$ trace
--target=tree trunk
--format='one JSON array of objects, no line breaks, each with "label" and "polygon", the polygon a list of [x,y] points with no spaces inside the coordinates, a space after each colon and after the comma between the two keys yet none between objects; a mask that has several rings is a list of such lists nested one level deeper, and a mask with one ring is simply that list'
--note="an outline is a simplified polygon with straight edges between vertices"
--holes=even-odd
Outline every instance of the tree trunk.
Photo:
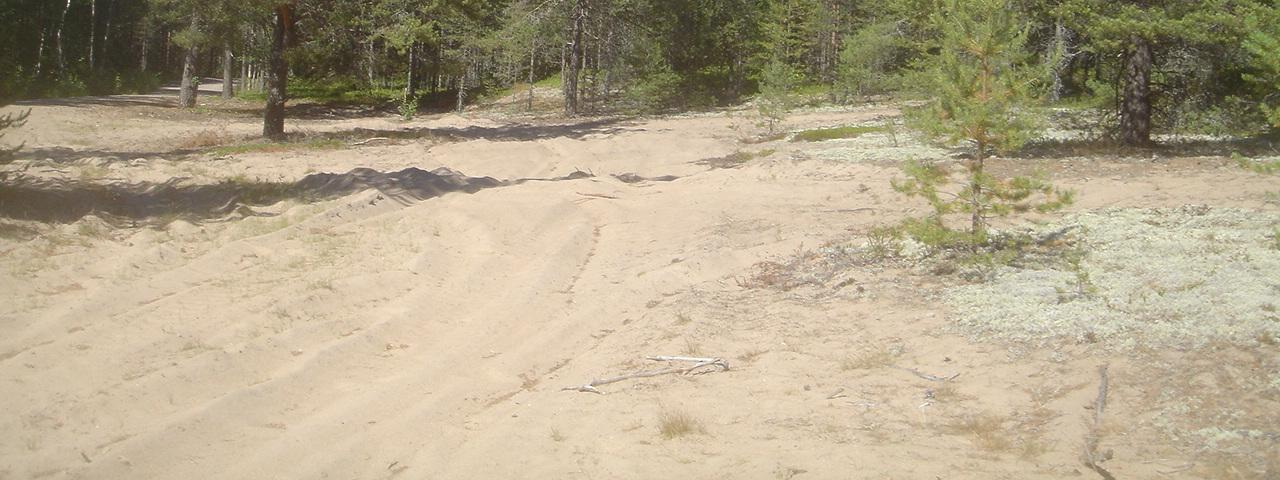
[{"label": "tree trunk", "polygon": [[573,13],[571,38],[563,81],[563,88],[565,100],[565,115],[571,117],[578,115],[578,83],[579,71],[582,59],[582,45],[583,25],[585,13],[585,0],[577,0]]},{"label": "tree trunk", "polygon": [[1062,20],[1058,19],[1055,23],[1054,35],[1051,46],[1046,53],[1050,77],[1050,85],[1047,99],[1051,102],[1056,102],[1060,100],[1064,91],[1064,85],[1062,74],[1071,59],[1070,33]]},{"label": "tree trunk", "polygon": [[234,94],[234,82],[233,69],[234,57],[230,47],[224,47],[223,66],[223,82],[221,95],[223,99],[230,99]]},{"label": "tree trunk", "polygon": [[464,69],[459,79],[456,109],[457,112],[462,112],[465,104],[466,92],[467,85],[466,84],[468,74],[472,68],[469,47],[466,47],[463,52],[463,57]]},{"label": "tree trunk", "polygon": [[287,87],[288,66],[284,57],[287,23],[290,12],[288,6],[277,6],[275,10],[267,76],[267,100],[264,115],[264,124],[263,135],[268,138],[279,139],[284,136],[284,122]]},{"label": "tree trunk", "polygon": [[526,100],[526,111],[532,111],[534,96],[535,72],[534,74],[537,45],[536,38],[531,44],[528,78],[528,92]]},{"label": "tree trunk", "polygon": [[71,0],[67,0],[62,11],[58,25],[55,31],[55,45],[57,57],[57,62],[59,70],[59,76],[64,78],[66,68],[62,36],[63,29],[65,25],[66,16],[71,4]]},{"label": "tree trunk", "polygon": [[242,92],[247,90],[249,87],[248,72],[249,62],[245,59],[241,59],[240,66],[240,77],[239,87]]},{"label": "tree trunk", "polygon": [[405,92],[405,102],[415,101],[416,93],[418,82],[417,69],[418,71],[417,42],[412,42],[409,48],[408,57],[408,70],[406,87]]},{"label": "tree trunk", "polygon": [[[190,108],[196,105],[198,86],[198,79],[195,78],[198,49],[197,45],[193,44],[188,47],[184,58],[179,97],[179,108]],[[191,19],[190,27],[192,32],[198,31],[199,27],[199,19],[198,15],[193,13]]]},{"label": "tree trunk", "polygon": [[148,67],[148,34],[144,26],[141,33],[140,46],[139,71],[146,72]]},{"label": "tree trunk", "polygon": [[977,148],[974,159],[969,163],[970,177],[970,208],[972,209],[971,222],[971,233],[977,235],[982,233],[985,227],[984,222],[982,199],[983,192],[982,185],[982,177],[984,173],[985,153],[986,143],[979,139],[977,143]]},{"label": "tree trunk", "polygon": [[376,55],[374,41],[370,40],[367,44],[366,54],[367,52],[366,63],[366,73],[368,85],[371,87],[375,85],[375,69]]},{"label": "tree trunk", "polygon": [[1123,144],[1134,146],[1150,145],[1151,117],[1151,109],[1149,83],[1153,60],[1151,45],[1146,39],[1135,36],[1131,38],[1131,48],[1125,65],[1120,131]]},{"label": "tree trunk", "polygon": [[110,38],[112,22],[112,13],[114,2],[108,0],[105,5],[103,18],[104,22],[104,26],[101,45],[99,49],[99,64],[100,66],[110,58]]},{"label": "tree trunk", "polygon": [[90,20],[89,24],[90,28],[88,58],[88,62],[90,71],[96,71],[95,55],[97,35],[96,34],[96,27],[97,21],[96,8],[97,0],[90,0]]},{"label": "tree trunk", "polygon": [[39,80],[42,74],[43,62],[43,57],[46,41],[46,34],[42,21],[42,26],[40,32],[35,60],[34,73],[34,79]]}]

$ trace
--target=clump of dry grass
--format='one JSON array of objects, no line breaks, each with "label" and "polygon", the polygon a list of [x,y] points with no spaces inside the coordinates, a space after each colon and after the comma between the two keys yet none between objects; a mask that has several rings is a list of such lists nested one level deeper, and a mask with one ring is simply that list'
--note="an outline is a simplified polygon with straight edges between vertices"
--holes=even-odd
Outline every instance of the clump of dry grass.
[{"label": "clump of dry grass", "polygon": [[663,408],[658,417],[659,431],[662,437],[666,439],[670,439],[695,434],[705,434],[706,430],[700,420],[684,410]]},{"label": "clump of dry grass", "polygon": [[850,246],[835,244],[830,244],[811,251],[800,247],[789,257],[775,261],[766,261],[758,263],[752,267],[752,271],[747,277],[738,279],[738,285],[745,288],[787,291],[806,285],[821,285],[858,263],[860,258],[858,249]]},{"label": "clump of dry grass", "polygon": [[1013,445],[1004,426],[1005,418],[989,413],[984,413],[976,415],[968,415],[943,425],[944,432],[955,435],[966,435],[971,437],[975,446],[981,449],[992,452],[1001,452],[1009,450]]},{"label": "clump of dry grass", "polygon": [[215,130],[205,129],[179,142],[179,148],[189,149],[200,148],[204,148],[218,146],[228,142],[229,140],[224,132]]},{"label": "clump of dry grass", "polygon": [[842,371],[870,370],[892,365],[895,357],[894,350],[881,342],[860,344],[855,351],[846,355],[839,363]]}]

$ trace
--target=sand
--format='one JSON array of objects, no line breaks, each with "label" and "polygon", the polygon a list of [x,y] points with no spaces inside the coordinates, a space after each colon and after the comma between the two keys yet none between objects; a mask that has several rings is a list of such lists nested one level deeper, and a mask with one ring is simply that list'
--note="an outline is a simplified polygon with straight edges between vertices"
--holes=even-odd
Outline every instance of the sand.
[{"label": "sand", "polygon": [[[51,178],[97,182],[217,181],[238,176],[289,182],[317,172],[449,168],[468,176],[506,180],[590,172],[591,178],[518,184],[404,202],[373,189],[314,202],[291,200],[252,208],[256,214],[133,226],[88,217],[70,224],[19,223],[0,246],[0,478],[306,478],[1091,478],[1080,459],[1101,362],[1111,364],[1112,384],[1104,448],[1114,453],[1105,466],[1119,478],[1218,477],[1229,467],[1242,478],[1264,476],[1279,427],[1268,417],[1244,427],[1221,419],[1225,435],[1247,427],[1261,435],[1225,453],[1170,435],[1184,425],[1157,424],[1167,404],[1152,399],[1168,380],[1152,372],[1171,365],[1265,409],[1278,405],[1274,387],[1230,382],[1276,369],[1276,346],[1220,352],[1112,352],[1081,343],[1047,347],[974,341],[950,332],[947,306],[936,294],[948,280],[891,264],[853,267],[835,281],[786,291],[741,286],[754,265],[833,242],[857,243],[865,230],[924,210],[891,192],[892,162],[830,159],[832,150],[877,147],[874,141],[742,144],[759,130],[745,111],[653,118],[557,121],[489,116],[484,111],[424,116],[408,123],[391,116],[290,120],[289,129],[310,131],[407,130],[429,135],[345,148],[216,156],[180,145],[184,139],[215,128],[232,137],[253,134],[259,123],[211,99],[207,112],[177,113],[158,96],[32,105],[32,122],[4,139],[27,142],[27,153],[5,169]],[[1040,161],[1081,195],[1072,209],[1198,205],[1276,210],[1262,199],[1278,182],[1234,168],[1227,158],[1139,160]],[[601,395],[560,390],[598,378],[659,367],[651,355],[712,356],[727,360],[729,372],[628,380],[600,387]],[[890,105],[795,114],[789,128],[863,122],[897,114]],[[663,413],[685,413],[702,428],[670,439],[661,433]],[[710,168],[697,160],[774,149],[736,168]],[[626,173],[677,180],[625,183],[611,176]],[[927,380],[907,370],[958,378],[946,383]]]}]

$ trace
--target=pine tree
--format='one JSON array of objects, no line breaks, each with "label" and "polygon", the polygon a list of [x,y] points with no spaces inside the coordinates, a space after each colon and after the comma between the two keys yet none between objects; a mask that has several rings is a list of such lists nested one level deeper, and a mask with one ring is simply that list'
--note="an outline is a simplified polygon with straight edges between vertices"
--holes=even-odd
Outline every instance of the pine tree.
[{"label": "pine tree", "polygon": [[1030,108],[1037,98],[1033,90],[1045,69],[1033,64],[1026,50],[1027,26],[1018,21],[1018,13],[1006,0],[948,0],[941,11],[934,15],[933,21],[940,34],[937,45],[937,54],[927,59],[926,68],[921,74],[921,83],[937,97],[909,117],[910,124],[936,139],[949,144],[963,143],[972,145],[971,157],[965,162],[967,176],[963,188],[953,199],[944,199],[939,188],[947,178],[947,172],[934,165],[908,165],[908,182],[895,183],[895,189],[910,196],[924,196],[936,209],[935,225],[941,226],[941,215],[957,211],[970,214],[970,233],[977,242],[984,238],[987,219],[1032,208],[1044,210],[1060,207],[1071,199],[1069,193],[1056,190],[1046,182],[1028,178],[998,179],[984,171],[988,153],[1017,149],[1039,129],[1039,122]]},{"label": "pine tree", "polygon": [[1280,129],[1280,2],[1277,2],[1275,7],[1257,9],[1249,15],[1248,22],[1250,31],[1243,45],[1250,55],[1254,72],[1245,75],[1246,79],[1252,82],[1260,88],[1263,99],[1261,106],[1271,127]]},{"label": "pine tree", "polygon": [[[1153,104],[1153,74],[1160,61],[1162,50],[1177,45],[1221,46],[1238,48],[1243,38],[1242,14],[1258,6],[1255,0],[1065,0],[1057,7],[1060,17],[1068,20],[1072,27],[1084,33],[1090,50],[1102,57],[1117,55],[1122,57],[1119,111],[1119,137],[1127,145],[1143,146],[1151,143]],[[1210,64],[1212,59],[1201,59],[1204,64]]]}]

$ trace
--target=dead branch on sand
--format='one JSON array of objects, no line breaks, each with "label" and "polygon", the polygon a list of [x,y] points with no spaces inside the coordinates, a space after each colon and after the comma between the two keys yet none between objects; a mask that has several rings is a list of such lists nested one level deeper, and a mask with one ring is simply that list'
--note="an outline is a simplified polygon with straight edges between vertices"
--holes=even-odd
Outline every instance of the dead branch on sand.
[{"label": "dead branch on sand", "polygon": [[361,141],[355,142],[350,144],[350,146],[360,146],[368,144],[375,141],[388,141],[391,139],[387,137],[372,137]]},{"label": "dead branch on sand", "polygon": [[921,372],[913,368],[909,368],[897,366],[893,366],[895,368],[909,372],[920,378],[930,381],[939,382],[946,382],[951,381],[959,377],[962,374],[958,373],[946,377],[933,375]]},{"label": "dead branch on sand", "polygon": [[573,391],[603,394],[597,387],[630,379],[653,377],[671,374],[686,375],[708,373],[712,371],[729,371],[729,364],[720,358],[682,357],[678,356],[651,356],[646,358],[653,361],[672,362],[681,362],[692,363],[692,366],[667,368],[667,369],[644,371],[603,379],[594,379],[585,385],[564,387],[561,391]]},{"label": "dead branch on sand", "polygon": [[1093,422],[1086,436],[1084,450],[1082,459],[1085,465],[1096,472],[1105,480],[1115,480],[1114,476],[1099,464],[1108,459],[1109,455],[1101,454],[1097,451],[1101,433],[1102,422],[1108,391],[1108,365],[1103,365],[1098,368],[1100,380],[1098,395],[1093,406],[1094,414]]}]

